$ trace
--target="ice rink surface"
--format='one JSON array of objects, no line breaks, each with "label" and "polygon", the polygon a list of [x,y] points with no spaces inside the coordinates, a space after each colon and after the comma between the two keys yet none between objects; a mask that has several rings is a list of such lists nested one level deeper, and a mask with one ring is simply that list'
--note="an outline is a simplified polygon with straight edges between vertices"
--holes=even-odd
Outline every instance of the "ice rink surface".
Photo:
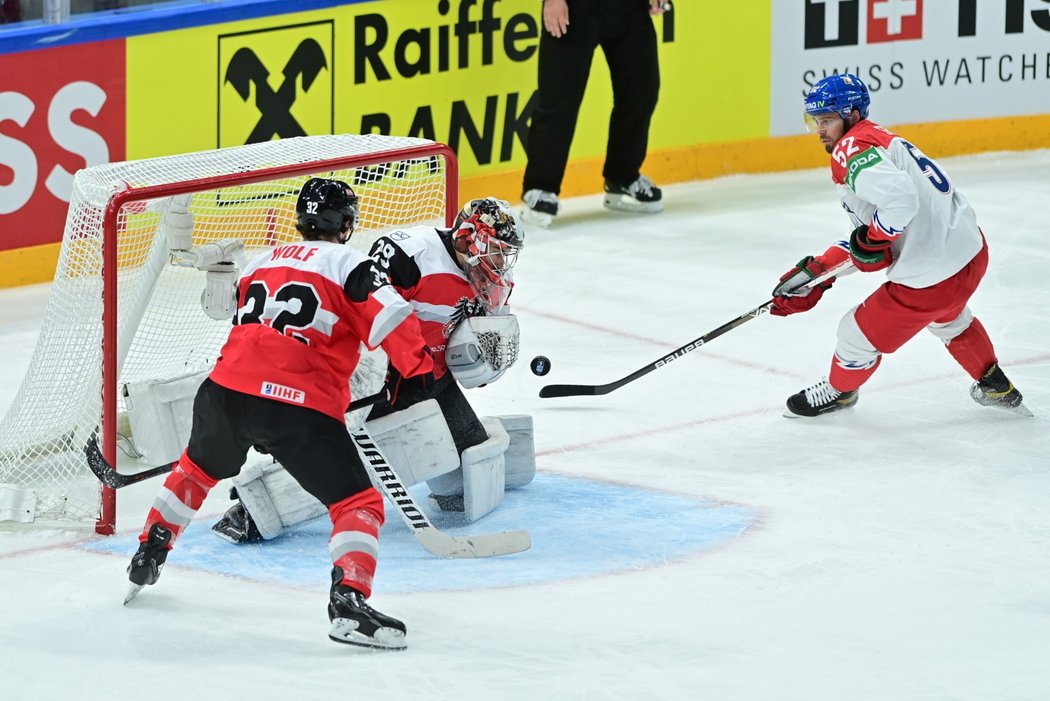
[{"label": "ice rink surface", "polygon": [[[436,560],[415,546],[389,507],[373,604],[408,623],[408,651],[376,654],[327,641],[325,528],[247,550],[225,544],[206,531],[228,502],[220,485],[170,558],[160,583],[121,607],[133,539],[160,481],[121,490],[117,536],[106,540],[89,532],[0,530],[0,699],[113,699],[254,701],[296,699],[595,699],[1041,701],[1050,697],[1050,304],[1047,199],[1050,188],[1050,151],[945,158],[941,164],[973,205],[990,244],[991,268],[970,306],[991,334],[1003,368],[1024,394],[1033,420],[978,406],[967,396],[970,380],[933,336],[925,333],[885,360],[852,411],[815,421],[787,420],[780,413],[787,396],[819,380],[828,370],[838,319],[885,279],[878,273],[843,278],[808,315],[759,318],[607,396],[539,400],[536,392],[546,383],[605,383],[625,376],[766,300],[780,273],[849,231],[826,170],[730,178],[666,187],[666,211],[658,216],[620,216],[602,209],[599,196],[567,200],[555,228],[529,230],[513,298],[522,329],[522,359],[499,383],[467,394],[480,414],[531,413],[535,418],[539,476],[490,517],[459,532],[525,527],[533,533],[533,551],[478,563]],[[48,286],[0,290],[0,410],[11,402],[35,344]],[[550,375],[534,377],[527,363],[537,353],[552,359]]]}]

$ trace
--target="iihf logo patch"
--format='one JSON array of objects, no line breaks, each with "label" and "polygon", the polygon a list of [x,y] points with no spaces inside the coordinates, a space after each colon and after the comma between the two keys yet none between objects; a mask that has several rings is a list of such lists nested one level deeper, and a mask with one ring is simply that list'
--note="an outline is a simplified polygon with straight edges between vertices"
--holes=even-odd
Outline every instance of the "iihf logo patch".
[{"label": "iihf logo patch", "polygon": [[305,401],[306,393],[301,390],[270,382],[263,382],[260,392],[262,396],[270,397],[284,401],[299,404],[303,404]]}]

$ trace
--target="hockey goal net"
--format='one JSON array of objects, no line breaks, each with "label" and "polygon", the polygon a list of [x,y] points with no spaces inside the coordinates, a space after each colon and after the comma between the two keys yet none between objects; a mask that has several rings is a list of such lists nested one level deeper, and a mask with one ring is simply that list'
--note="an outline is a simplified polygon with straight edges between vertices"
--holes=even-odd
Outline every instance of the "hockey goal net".
[{"label": "hockey goal net", "polygon": [[0,427],[0,520],[70,523],[94,521],[98,533],[112,533],[115,526],[115,493],[101,485],[87,467],[83,448],[97,430],[104,456],[115,466],[120,452],[135,454],[127,420],[127,388],[138,383],[207,373],[228,333],[231,322],[205,316],[200,305],[206,272],[173,264],[170,245],[160,226],[165,201],[189,194],[194,247],[225,239],[242,239],[244,260],[274,246],[297,241],[295,205],[300,188],[310,176],[331,177],[349,182],[360,197],[360,223],[349,245],[365,250],[378,235],[395,228],[419,224],[446,225],[457,211],[457,164],[449,147],[423,139],[363,135],[336,135],[294,138],[219,150],[96,166],[76,173],[60,256],[36,348],[21,386]]}]

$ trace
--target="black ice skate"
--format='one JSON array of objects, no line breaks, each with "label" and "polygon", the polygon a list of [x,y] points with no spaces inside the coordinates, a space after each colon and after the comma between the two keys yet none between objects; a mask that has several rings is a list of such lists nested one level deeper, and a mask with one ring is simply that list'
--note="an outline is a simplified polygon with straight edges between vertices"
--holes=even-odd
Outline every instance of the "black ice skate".
[{"label": "black ice skate", "polygon": [[140,543],[138,550],[132,558],[127,570],[131,584],[127,592],[124,603],[129,603],[141,590],[145,586],[155,584],[159,578],[161,570],[166,560],[172,538],[172,534],[170,530],[159,524],[154,524],[150,529],[146,541]]},{"label": "black ice skate", "polygon": [[378,612],[367,604],[361,592],[349,586],[342,584],[343,570],[336,566],[332,572],[333,583],[331,589],[328,612],[331,623],[329,638],[336,642],[378,649],[406,649],[406,628],[403,622]]},{"label": "black ice skate", "polygon": [[523,206],[521,212],[522,221],[544,227],[550,226],[559,211],[558,197],[555,193],[537,189],[531,189],[523,194]]},{"label": "black ice skate", "polygon": [[620,185],[606,181],[604,186],[605,194],[603,204],[606,208],[620,211],[654,213],[662,211],[663,207],[662,198],[662,192],[648,177],[641,175],[632,183],[625,185]]},{"label": "black ice skate", "polygon": [[980,380],[974,383],[971,388],[971,396],[978,404],[1001,409],[1025,416],[1032,417],[1033,415],[1022,402],[1022,395],[1005,375],[997,364],[993,364]]},{"label": "black ice skate", "polygon": [[248,543],[259,542],[263,539],[254,521],[245,509],[242,503],[238,501],[228,509],[221,519],[212,526],[212,531],[221,538],[232,543]]},{"label": "black ice skate", "polygon": [[814,417],[852,407],[857,403],[859,391],[839,392],[832,387],[826,379],[787,398],[787,410],[783,414],[787,418]]}]

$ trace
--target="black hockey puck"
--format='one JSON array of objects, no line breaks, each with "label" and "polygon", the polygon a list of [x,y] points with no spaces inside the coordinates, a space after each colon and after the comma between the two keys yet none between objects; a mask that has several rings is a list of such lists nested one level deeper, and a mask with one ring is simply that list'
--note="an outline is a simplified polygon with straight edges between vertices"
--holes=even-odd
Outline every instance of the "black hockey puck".
[{"label": "black hockey puck", "polygon": [[532,371],[535,375],[542,376],[546,375],[550,369],[550,360],[544,356],[540,355],[533,358],[530,365]]}]

